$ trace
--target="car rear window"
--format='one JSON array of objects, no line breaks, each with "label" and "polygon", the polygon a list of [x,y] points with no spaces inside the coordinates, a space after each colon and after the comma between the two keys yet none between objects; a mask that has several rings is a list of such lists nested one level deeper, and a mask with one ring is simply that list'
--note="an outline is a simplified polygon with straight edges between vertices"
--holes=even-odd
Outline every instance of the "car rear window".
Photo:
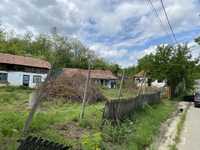
[{"label": "car rear window", "polygon": [[195,96],[195,97],[200,98],[200,93],[196,93]]}]

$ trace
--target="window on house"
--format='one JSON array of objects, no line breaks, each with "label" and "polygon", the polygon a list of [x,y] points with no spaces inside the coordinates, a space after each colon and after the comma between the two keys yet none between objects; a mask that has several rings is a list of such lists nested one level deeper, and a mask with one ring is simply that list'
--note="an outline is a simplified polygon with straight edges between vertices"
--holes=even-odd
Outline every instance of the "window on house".
[{"label": "window on house", "polygon": [[6,82],[7,80],[7,78],[8,74],[6,73],[0,73],[0,82]]},{"label": "window on house", "polygon": [[38,75],[34,75],[33,78],[33,83],[37,83],[35,84],[41,83],[41,81],[42,77]]}]

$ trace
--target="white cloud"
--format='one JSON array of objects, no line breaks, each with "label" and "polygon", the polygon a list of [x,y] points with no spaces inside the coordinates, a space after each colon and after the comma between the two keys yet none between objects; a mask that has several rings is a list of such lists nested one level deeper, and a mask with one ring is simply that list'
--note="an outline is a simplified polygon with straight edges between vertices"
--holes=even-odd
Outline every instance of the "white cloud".
[{"label": "white cloud", "polygon": [[[153,51],[154,47],[153,45],[160,44],[159,41],[157,43],[149,44],[150,48],[138,51],[134,48],[131,52],[129,47],[140,46],[147,47],[144,45],[153,39],[160,38],[165,35],[169,30],[161,6],[160,1],[152,0],[153,3],[163,21],[164,29],[160,24],[158,19],[152,10],[147,4],[145,0],[122,0],[124,1],[116,0],[88,0],[84,1],[80,0],[31,0],[27,1],[21,0],[2,0],[0,4],[0,22],[5,25],[10,29],[15,29],[17,33],[23,33],[27,30],[37,33],[49,33],[52,27],[56,26],[59,32],[66,36],[70,36],[77,37],[82,40],[94,50],[99,56],[118,62],[124,66],[137,63],[137,59]],[[164,3],[171,23],[176,34],[181,33],[184,31],[190,31],[200,27],[200,18],[198,14],[200,13],[200,4],[199,0],[166,0]],[[178,38],[180,41],[190,39],[191,41],[193,37],[186,34]],[[193,52],[194,56],[198,55],[198,49],[194,48]],[[107,38],[108,38],[109,44],[101,40]]]},{"label": "white cloud", "polygon": [[[128,60],[131,62],[133,63],[131,64],[137,64],[138,60],[145,56],[146,55],[148,55],[152,53],[154,54],[156,51],[156,49],[158,45],[154,45],[152,46],[151,46],[143,50],[130,53],[129,56]],[[189,49],[190,48],[192,56],[192,58],[195,58],[200,57],[200,45],[199,45],[195,42],[194,41],[190,41],[188,44]]]},{"label": "white cloud", "polygon": [[112,49],[109,47],[101,44],[97,44],[97,43],[91,46],[90,47],[91,50],[95,51],[96,54],[101,57],[109,59],[112,61],[114,59],[118,59],[124,57],[128,54],[128,51],[124,49],[116,50],[117,49]]},{"label": "white cloud", "polygon": [[156,49],[157,46],[156,45],[152,46],[151,46],[145,49],[138,51],[134,51],[130,53],[128,59],[133,62],[131,63],[134,64],[134,65],[138,63],[138,60],[145,56],[146,55],[148,55],[152,53],[155,53]]}]

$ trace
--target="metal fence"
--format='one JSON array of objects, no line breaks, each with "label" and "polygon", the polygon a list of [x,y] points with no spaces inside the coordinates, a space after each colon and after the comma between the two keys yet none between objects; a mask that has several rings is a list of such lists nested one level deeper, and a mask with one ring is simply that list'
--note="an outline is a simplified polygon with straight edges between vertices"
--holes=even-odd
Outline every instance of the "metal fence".
[{"label": "metal fence", "polygon": [[134,98],[124,99],[116,100],[107,102],[105,105],[105,107],[103,115],[103,119],[105,119],[110,120],[115,122],[121,120],[125,119],[127,117],[133,112],[137,109],[142,107],[147,104],[151,104],[158,103],[160,100],[160,92],[156,92],[158,93],[148,94],[146,94],[138,96]]},{"label": "metal fence", "polygon": [[29,137],[26,138],[22,140],[19,140],[20,144],[17,150],[68,150],[72,148],[70,146],[66,146],[62,144],[56,143],[51,141],[45,140],[41,138],[29,136]]}]

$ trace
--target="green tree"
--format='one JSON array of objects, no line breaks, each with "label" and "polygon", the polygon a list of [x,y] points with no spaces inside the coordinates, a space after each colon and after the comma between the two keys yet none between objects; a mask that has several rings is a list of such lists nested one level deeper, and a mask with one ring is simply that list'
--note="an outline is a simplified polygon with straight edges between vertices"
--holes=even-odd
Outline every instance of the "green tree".
[{"label": "green tree", "polygon": [[196,38],[195,41],[197,43],[200,45],[200,36]]},{"label": "green tree", "polygon": [[193,76],[192,75],[195,69],[195,66],[198,62],[198,60],[192,60],[191,57],[192,57],[191,52],[187,45],[179,45],[174,47],[170,46],[166,46],[162,45],[164,46],[158,46],[155,54],[151,54],[147,56],[146,56],[139,61],[139,67],[140,65],[143,70],[149,72],[149,75],[154,81],[155,79],[160,80],[166,80],[168,85],[171,87],[172,94],[173,98],[174,96],[178,96],[182,94],[187,91],[191,90],[193,88],[194,80]]},{"label": "green tree", "polygon": [[109,67],[113,74],[118,75],[121,71],[121,69],[119,65],[117,64],[111,64]]},{"label": "green tree", "polygon": [[116,75],[120,68],[118,65],[109,63],[103,59],[98,57],[78,40],[62,36],[57,33],[57,30],[55,26],[52,30],[52,34],[48,35],[44,34],[40,34],[36,36],[34,36],[31,32],[27,32],[23,35],[20,36],[15,34],[15,32],[6,32],[6,31],[0,24],[0,52],[21,55],[30,56],[38,58],[40,58],[48,60],[56,68],[62,68],[66,67],[81,68],[87,69],[88,67],[88,62],[90,61],[91,62],[91,66],[95,69],[111,69]]},{"label": "green tree", "polygon": [[126,76],[131,77],[132,77],[137,73],[138,69],[138,67],[134,66],[129,66],[131,67],[125,68],[125,70]]},{"label": "green tree", "polygon": [[147,73],[150,78],[153,66],[153,63],[155,58],[154,58],[153,54],[149,54],[151,55],[146,55],[142,58],[139,60],[138,61],[138,65],[136,69],[136,72],[142,71],[143,70]]}]

